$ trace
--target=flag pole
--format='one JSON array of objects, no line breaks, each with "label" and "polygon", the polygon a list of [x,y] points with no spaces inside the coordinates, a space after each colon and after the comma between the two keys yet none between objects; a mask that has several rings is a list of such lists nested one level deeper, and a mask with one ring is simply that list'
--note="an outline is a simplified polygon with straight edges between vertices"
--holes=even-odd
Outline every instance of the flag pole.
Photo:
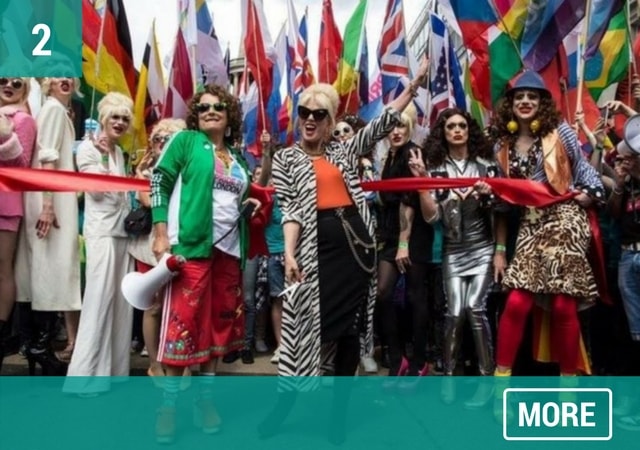
[{"label": "flag pole", "polygon": [[584,83],[585,56],[586,48],[586,43],[588,34],[588,30],[591,18],[592,11],[591,10],[592,0],[587,0],[585,17],[582,31],[580,36],[579,45],[580,52],[579,55],[579,63],[577,73],[577,81],[576,112],[582,111],[582,94]]},{"label": "flag pole", "polygon": [[[509,28],[505,22],[503,16],[499,12],[495,4],[495,0],[491,0],[489,3],[494,13],[498,19],[500,23],[506,32],[507,36],[508,36],[510,41],[514,48],[523,67],[524,67],[524,61],[521,54],[520,49],[518,45],[515,41],[513,37]],[[589,2],[591,1],[587,0]]]},{"label": "flag pole", "polygon": [[633,72],[633,76],[637,76],[637,62],[636,62],[633,48],[633,44],[635,40],[635,37],[633,32],[633,28],[631,25],[630,17],[631,13],[631,9],[630,3],[632,3],[628,0],[626,2],[626,19],[627,33],[629,41],[629,62],[632,67]]},{"label": "flag pole", "polygon": [[94,113],[95,115],[95,101],[96,87],[99,75],[100,69],[100,55],[102,50],[103,44],[104,31],[106,14],[109,8],[108,3],[106,3],[102,13],[97,47],[96,52],[96,60],[94,66],[94,75],[96,80],[93,84],[92,91],[90,109],[90,119],[95,120]]}]

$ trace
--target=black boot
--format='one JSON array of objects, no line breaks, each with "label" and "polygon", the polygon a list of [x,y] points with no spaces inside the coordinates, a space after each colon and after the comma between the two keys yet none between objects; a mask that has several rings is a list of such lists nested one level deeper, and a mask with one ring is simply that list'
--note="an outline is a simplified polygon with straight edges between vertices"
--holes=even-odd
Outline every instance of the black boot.
[{"label": "black boot", "polygon": [[30,302],[16,302],[17,312],[17,319],[19,342],[19,354],[26,358],[27,350],[31,344],[32,339],[35,335],[35,328],[33,316],[33,313]]},{"label": "black boot", "polygon": [[5,354],[5,329],[7,322],[4,320],[0,320],[0,371],[1,373],[3,361]]},{"label": "black boot", "polygon": [[27,350],[26,356],[28,361],[29,375],[34,375],[36,363],[41,366],[43,375],[56,376],[62,376],[66,375],[67,365],[63,362],[57,359],[52,349],[51,344],[55,320],[55,313],[39,311],[34,311],[33,314],[37,330],[36,334]]}]

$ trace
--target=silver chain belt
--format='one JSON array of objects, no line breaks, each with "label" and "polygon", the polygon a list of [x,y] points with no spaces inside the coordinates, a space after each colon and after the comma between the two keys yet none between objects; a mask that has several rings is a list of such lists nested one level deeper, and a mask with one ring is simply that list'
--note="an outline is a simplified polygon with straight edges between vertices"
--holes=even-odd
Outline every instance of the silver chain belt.
[{"label": "silver chain belt", "polygon": [[376,269],[376,262],[374,257],[373,267],[367,267],[362,261],[354,246],[358,245],[364,248],[366,255],[371,251],[375,251],[375,243],[369,243],[362,240],[353,229],[344,216],[344,208],[339,207],[335,211],[336,215],[340,220],[344,230],[351,252],[359,266],[368,274],[373,274]]}]

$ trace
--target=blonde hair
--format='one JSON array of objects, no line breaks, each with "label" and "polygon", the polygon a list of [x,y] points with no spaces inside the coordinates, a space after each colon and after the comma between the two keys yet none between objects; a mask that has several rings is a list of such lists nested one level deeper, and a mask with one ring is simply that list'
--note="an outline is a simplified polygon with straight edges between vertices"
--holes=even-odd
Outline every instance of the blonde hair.
[{"label": "blonde hair", "polygon": [[28,103],[28,99],[30,91],[30,83],[31,79],[28,77],[4,77],[10,80],[16,79],[20,79],[22,81],[24,88],[23,94],[22,95],[17,103],[21,105],[25,105]]},{"label": "blonde hair", "polygon": [[186,123],[183,119],[167,118],[159,121],[154,125],[150,134],[149,139],[152,140],[157,134],[161,133],[165,133],[171,135],[181,130],[186,129]]},{"label": "blonde hair", "polygon": [[[106,122],[111,116],[118,115],[123,115],[132,118],[133,102],[128,96],[117,92],[110,92],[103,97],[97,105],[98,113],[98,120],[102,127],[106,129]],[[131,121],[130,119],[129,125],[131,125]]]},{"label": "blonde hair", "polygon": [[417,122],[417,109],[411,102],[402,112],[400,116],[400,121],[407,127],[409,132],[409,136],[412,136],[415,125]]},{"label": "blonde hair", "polygon": [[314,99],[320,106],[328,110],[332,129],[335,125],[336,116],[340,101],[339,95],[332,85],[325,83],[317,83],[307,87],[301,94],[297,105],[308,106]]},{"label": "blonde hair", "polygon": [[[52,81],[59,77],[45,77],[40,79],[40,83],[42,95],[47,96],[51,95],[50,94]],[[81,98],[85,96],[80,92],[81,82],[80,78],[72,78],[74,85],[74,91],[75,95]]]}]

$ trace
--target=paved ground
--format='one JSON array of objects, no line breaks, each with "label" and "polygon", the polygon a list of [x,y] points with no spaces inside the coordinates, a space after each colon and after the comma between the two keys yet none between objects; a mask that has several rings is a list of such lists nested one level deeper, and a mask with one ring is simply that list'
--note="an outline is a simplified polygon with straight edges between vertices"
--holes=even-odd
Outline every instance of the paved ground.
[{"label": "paved ground", "polygon": [[[219,370],[221,374],[254,375],[267,375],[276,374],[276,366],[270,363],[271,354],[261,354],[256,356],[254,364],[246,365],[239,360],[231,364],[220,363]],[[16,354],[5,358],[2,369],[2,375],[24,376],[28,375],[28,371],[26,359]],[[148,358],[139,356],[139,354],[133,354],[131,357],[131,375],[145,375],[149,362]]]},{"label": "paved ground", "polygon": [[[232,364],[227,364],[220,362],[218,370],[220,374],[247,375],[275,375],[277,372],[276,365],[270,363],[272,353],[256,354],[254,364],[243,364],[240,359]],[[28,371],[26,359],[17,354],[5,358],[2,369],[2,375],[23,376],[28,375]],[[131,359],[131,375],[145,375],[149,363],[149,359],[138,354],[132,354]],[[381,369],[378,374],[386,374],[386,369]],[[39,367],[36,372],[39,373]]]}]

